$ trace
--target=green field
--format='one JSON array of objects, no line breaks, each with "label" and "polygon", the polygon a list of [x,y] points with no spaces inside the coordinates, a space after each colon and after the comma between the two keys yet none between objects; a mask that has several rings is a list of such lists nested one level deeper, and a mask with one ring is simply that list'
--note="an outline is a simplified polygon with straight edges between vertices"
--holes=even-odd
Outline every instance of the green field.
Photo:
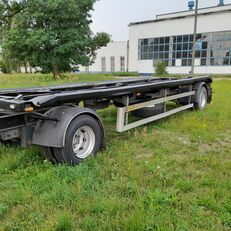
[{"label": "green field", "polygon": [[[22,231],[27,230],[55,230],[59,231],[72,230],[132,230],[158,230],[163,231],[167,230],[192,231],[206,230],[213,231],[231,230],[231,80],[222,80],[213,82],[214,100],[204,112],[192,111],[184,112],[166,119],[120,134],[115,132],[116,108],[110,108],[99,113],[105,124],[107,149],[99,154],[96,158],[91,158],[77,167],[55,166],[46,161],[41,157],[39,148],[35,147],[25,149],[15,146],[0,146],[0,230]],[[106,76],[78,76],[72,75],[55,83],[49,75],[20,75],[16,76],[0,76],[0,88],[25,87],[37,85],[48,85],[66,82],[114,79],[114,77]]]}]

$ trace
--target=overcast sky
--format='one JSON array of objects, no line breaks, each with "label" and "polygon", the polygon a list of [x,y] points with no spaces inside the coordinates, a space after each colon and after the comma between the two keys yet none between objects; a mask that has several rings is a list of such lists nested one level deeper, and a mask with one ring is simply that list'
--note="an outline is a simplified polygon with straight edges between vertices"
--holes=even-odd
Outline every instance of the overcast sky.
[{"label": "overcast sky", "polygon": [[[128,40],[128,29],[127,25],[132,22],[155,19],[156,14],[161,14],[180,11],[187,10],[188,0],[99,0],[95,5],[95,9],[92,15],[93,22],[92,27],[93,32],[105,32],[109,33],[114,41]],[[205,7],[214,6],[218,4],[219,0],[199,0],[199,7]],[[231,0],[225,0],[225,4],[231,4]]]}]

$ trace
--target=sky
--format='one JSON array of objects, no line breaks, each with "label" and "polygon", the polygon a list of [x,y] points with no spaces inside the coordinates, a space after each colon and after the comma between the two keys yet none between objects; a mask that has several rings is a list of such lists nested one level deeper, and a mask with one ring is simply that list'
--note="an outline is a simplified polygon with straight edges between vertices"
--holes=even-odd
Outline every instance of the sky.
[{"label": "sky", "polygon": [[[132,22],[155,19],[155,15],[174,12],[188,10],[188,0],[100,0],[95,3],[94,7],[94,11],[92,15],[93,22],[91,26],[93,32],[106,32],[110,34],[113,41],[119,41],[128,40],[128,24]],[[216,6],[220,0],[199,0],[199,8],[205,7]],[[231,0],[224,0],[225,4],[231,4]]]}]

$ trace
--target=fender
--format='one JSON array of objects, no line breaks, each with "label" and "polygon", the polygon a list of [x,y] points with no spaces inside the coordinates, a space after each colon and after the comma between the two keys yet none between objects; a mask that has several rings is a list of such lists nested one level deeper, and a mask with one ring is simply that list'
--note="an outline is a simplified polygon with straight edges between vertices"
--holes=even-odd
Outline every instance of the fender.
[{"label": "fender", "polygon": [[[206,88],[208,95],[208,102],[209,104],[212,100],[212,92],[211,83],[212,81],[207,83],[205,82],[198,82],[193,85],[193,90],[197,92],[197,90],[201,88],[202,86]],[[186,98],[182,98],[178,99],[179,104],[180,103],[187,104],[189,101],[189,97],[184,97]],[[195,103],[197,101],[196,94],[192,96],[191,101],[193,103]]]},{"label": "fender", "polygon": [[203,86],[207,87],[205,86],[208,85],[204,82],[197,82],[199,83],[195,83],[193,87],[195,89],[193,90],[198,90],[199,89]]},{"label": "fender", "polygon": [[79,116],[84,114],[89,115],[95,118],[98,122],[101,128],[102,140],[101,148],[105,148],[104,137],[105,136],[103,124],[101,120],[96,113],[96,112],[90,109],[86,108],[81,108],[73,106],[74,107],[68,106],[59,106],[51,109],[45,113],[46,116],[57,119],[56,121],[52,120],[39,120],[37,123],[33,133],[32,144],[48,147],[60,148],[64,147],[65,143],[65,140],[66,132],[72,121]]},{"label": "fender", "polygon": [[[201,82],[197,82],[199,83],[194,84],[194,90],[196,91],[202,87],[205,87],[207,91],[208,95],[208,102],[209,104],[212,100],[212,92],[211,83]],[[192,98],[192,102],[195,102],[196,100],[196,96],[195,94]]]}]

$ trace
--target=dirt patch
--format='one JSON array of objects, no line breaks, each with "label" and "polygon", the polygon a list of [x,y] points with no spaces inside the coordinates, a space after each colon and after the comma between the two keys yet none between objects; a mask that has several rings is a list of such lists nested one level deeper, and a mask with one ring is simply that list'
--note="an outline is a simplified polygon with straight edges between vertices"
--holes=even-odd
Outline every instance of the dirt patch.
[{"label": "dirt patch", "polygon": [[203,143],[199,144],[199,151],[204,152],[210,152],[216,150],[218,150],[231,149],[231,132],[228,132],[223,134],[223,137],[219,138],[214,142],[213,143],[205,144]]}]

